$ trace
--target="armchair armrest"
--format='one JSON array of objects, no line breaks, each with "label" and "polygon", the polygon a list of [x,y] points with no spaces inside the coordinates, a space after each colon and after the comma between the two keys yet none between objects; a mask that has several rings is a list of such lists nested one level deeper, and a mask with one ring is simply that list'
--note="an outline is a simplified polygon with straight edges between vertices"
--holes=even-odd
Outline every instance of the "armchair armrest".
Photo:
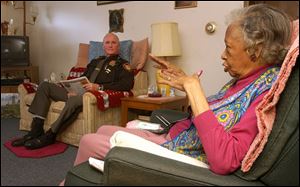
[{"label": "armchair armrest", "polygon": [[33,115],[28,112],[28,104],[32,102],[33,96],[36,94],[34,93],[28,93],[27,89],[25,88],[24,84],[19,84],[18,87],[18,92],[20,100],[20,130],[30,130],[31,126],[32,116]]},{"label": "armchair armrest", "polygon": [[110,108],[104,111],[99,110],[97,103],[97,99],[95,95],[93,93],[87,92],[83,94],[83,119],[84,123],[82,128],[84,129],[84,134],[96,132],[99,127],[104,124],[116,125],[120,124],[120,118],[121,108],[119,107]]},{"label": "armchair armrest", "polygon": [[233,174],[225,176],[216,174],[205,168],[198,167],[173,160],[130,148],[119,147],[115,147],[110,150],[105,159],[105,164],[104,168],[103,181],[105,185],[135,185],[139,186],[146,185],[169,185],[173,186],[202,185],[229,185],[227,186],[236,185],[263,185],[262,183],[246,181],[238,177]]},{"label": "armchair armrest", "polygon": [[92,93],[88,92],[87,92],[83,94],[83,103],[94,104],[96,105],[97,103],[97,98]]},{"label": "armchair armrest", "polygon": [[25,98],[23,97],[29,94],[34,94],[36,92],[38,85],[34,83],[21,83],[23,84],[19,84],[18,87],[18,91],[20,98]]},{"label": "armchair armrest", "polygon": [[28,94],[23,84],[19,84],[18,87],[18,93],[23,96],[27,94]]}]

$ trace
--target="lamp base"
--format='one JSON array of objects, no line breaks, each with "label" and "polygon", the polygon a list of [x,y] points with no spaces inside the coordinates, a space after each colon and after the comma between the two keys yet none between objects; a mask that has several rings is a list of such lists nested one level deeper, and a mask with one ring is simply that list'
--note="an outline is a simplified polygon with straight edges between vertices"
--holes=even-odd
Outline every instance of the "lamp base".
[{"label": "lamp base", "polygon": [[157,88],[159,93],[163,96],[170,96],[170,88],[172,88],[168,85],[164,84],[159,84],[158,81],[161,80],[162,80],[162,79],[159,74],[160,74],[160,71],[162,70],[157,70],[156,75]]}]

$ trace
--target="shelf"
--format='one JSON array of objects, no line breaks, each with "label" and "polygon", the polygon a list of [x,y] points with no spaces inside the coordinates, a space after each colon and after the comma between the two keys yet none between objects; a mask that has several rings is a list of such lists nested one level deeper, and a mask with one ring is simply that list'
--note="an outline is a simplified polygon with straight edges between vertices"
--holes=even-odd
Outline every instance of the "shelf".
[{"label": "shelf", "polygon": [[[6,78],[12,80],[14,79],[19,80],[24,78],[26,74],[29,78],[30,78],[31,82],[38,84],[39,82],[39,80],[38,75],[39,75],[37,66],[28,66],[22,67],[17,66],[19,67],[1,67],[1,79]],[[1,93],[15,93],[19,92],[17,90],[18,85],[13,85],[1,85]]]}]

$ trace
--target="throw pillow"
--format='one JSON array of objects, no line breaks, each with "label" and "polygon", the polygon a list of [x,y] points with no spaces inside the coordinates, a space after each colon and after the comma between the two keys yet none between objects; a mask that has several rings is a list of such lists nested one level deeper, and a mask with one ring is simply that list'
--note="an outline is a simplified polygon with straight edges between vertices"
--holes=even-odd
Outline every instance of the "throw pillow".
[{"label": "throw pillow", "polygon": [[[90,41],[89,44],[90,44],[89,49],[89,62],[93,59],[99,56],[103,56],[104,55],[104,51],[102,47],[103,43],[103,42],[94,41]],[[130,64],[131,60],[131,55],[132,43],[134,43],[130,40],[125,40],[120,42],[120,56],[124,59],[128,61]]]},{"label": "throw pillow", "polygon": [[88,57],[89,49],[89,45],[84,43],[80,43],[79,45],[78,54],[77,64],[75,65],[76,69],[78,67],[86,67],[88,63]]},{"label": "throw pillow", "polygon": [[67,80],[68,80],[80,77],[85,71],[87,69],[83,67],[77,67],[79,68],[73,67],[72,67],[67,78]]},{"label": "throw pillow", "polygon": [[131,61],[130,65],[132,69],[136,69],[139,70],[143,69],[144,66],[148,58],[149,49],[148,38],[145,38],[145,39],[138,41],[134,41],[132,46],[131,57]]}]

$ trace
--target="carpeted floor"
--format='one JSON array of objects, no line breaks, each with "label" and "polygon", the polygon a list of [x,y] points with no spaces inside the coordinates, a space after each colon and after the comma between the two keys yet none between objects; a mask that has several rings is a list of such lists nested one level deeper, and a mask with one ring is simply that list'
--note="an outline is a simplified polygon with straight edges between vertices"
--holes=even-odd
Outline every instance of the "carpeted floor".
[{"label": "carpeted floor", "polygon": [[6,118],[18,118],[20,117],[20,113],[19,96],[17,93],[1,93],[1,119]]},{"label": "carpeted floor", "polygon": [[19,118],[20,116],[20,105],[18,104],[8,104],[10,105],[6,104],[8,105],[1,106],[1,119],[14,118]]},{"label": "carpeted floor", "polygon": [[19,120],[18,118],[13,118],[5,119],[1,118],[1,186],[57,186],[64,178],[67,172],[67,171],[71,169],[76,156],[77,151],[77,147],[69,146],[65,152],[61,154],[49,157],[34,159],[36,158],[20,158],[16,156],[6,148],[3,146],[4,142],[14,137],[18,137],[26,134],[26,132],[18,130]]}]

